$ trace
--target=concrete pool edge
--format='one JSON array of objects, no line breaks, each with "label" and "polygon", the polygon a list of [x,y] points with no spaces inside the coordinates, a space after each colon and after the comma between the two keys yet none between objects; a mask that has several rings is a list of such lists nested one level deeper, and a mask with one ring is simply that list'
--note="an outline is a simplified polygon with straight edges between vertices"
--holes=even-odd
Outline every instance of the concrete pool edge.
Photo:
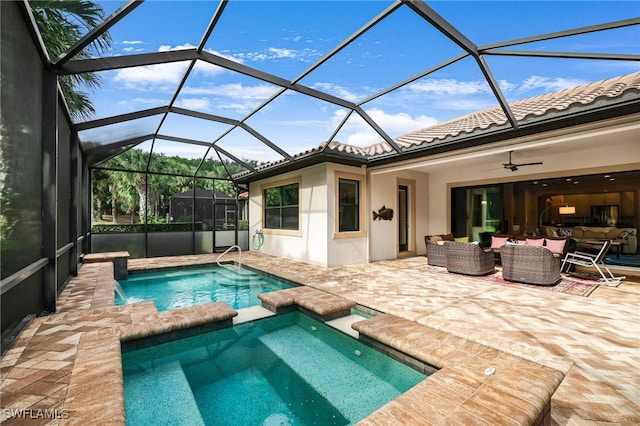
[{"label": "concrete pool edge", "polygon": [[[385,314],[355,323],[353,327],[365,338],[360,340],[397,359],[409,356],[440,368],[438,372],[428,377],[420,384],[362,420],[360,424],[375,424],[381,422],[417,421],[427,419],[456,420],[463,423],[471,421],[483,421],[490,423],[508,422],[515,424],[550,424],[550,398],[564,378],[564,373],[545,366],[406,320],[390,315]],[[142,334],[153,336],[153,329],[165,334],[203,324],[202,312],[208,312],[206,305],[202,309],[180,310],[159,313],[165,321],[148,321],[142,326],[137,324],[119,327],[118,340],[124,342]],[[302,287],[292,291],[299,295],[308,294],[303,306],[296,304],[295,308],[304,311],[315,311],[323,321],[327,318],[333,318],[332,310],[325,307],[341,297],[308,287]],[[211,316],[222,315],[220,321],[227,321],[222,327],[229,326],[229,311],[237,311],[216,306],[221,312]],[[293,292],[289,289],[264,294],[266,298],[278,297],[277,292]],[[310,300],[309,295],[319,295],[324,304]],[[353,304],[348,301],[334,310],[339,311]],[[489,375],[485,374],[486,368],[495,368],[495,372]],[[124,400],[122,387],[116,398]]]}]

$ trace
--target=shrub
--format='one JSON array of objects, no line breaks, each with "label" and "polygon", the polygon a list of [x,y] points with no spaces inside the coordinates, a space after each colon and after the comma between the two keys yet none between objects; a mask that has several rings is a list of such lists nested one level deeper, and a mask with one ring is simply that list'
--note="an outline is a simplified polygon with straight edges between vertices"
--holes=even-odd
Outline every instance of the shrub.
[{"label": "shrub", "polygon": [[[92,226],[91,232],[95,234],[118,233],[143,233],[145,230],[145,225],[140,223],[135,224],[97,224]],[[147,224],[147,232],[188,232],[192,230],[192,223],[188,222],[175,222],[173,223],[163,223]],[[195,222],[195,230],[202,230],[204,225],[200,222]]]}]

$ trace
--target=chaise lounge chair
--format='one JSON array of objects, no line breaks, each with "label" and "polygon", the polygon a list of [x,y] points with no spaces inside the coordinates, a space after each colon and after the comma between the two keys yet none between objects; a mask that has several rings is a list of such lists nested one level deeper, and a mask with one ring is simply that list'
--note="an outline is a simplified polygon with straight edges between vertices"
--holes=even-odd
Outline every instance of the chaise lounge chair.
[{"label": "chaise lounge chair", "polygon": [[482,248],[476,244],[463,242],[445,241],[444,244],[446,266],[448,271],[461,274],[470,275],[484,275],[495,272],[495,262],[493,250],[489,248]]},{"label": "chaise lounge chair", "polygon": [[612,240],[602,240],[602,247],[598,253],[594,254],[577,251],[572,253],[567,253],[562,261],[561,272],[568,271],[571,265],[576,265],[586,267],[592,267],[597,270],[601,278],[599,279],[600,283],[607,285],[618,285],[622,279],[627,278],[624,276],[615,277],[606,265],[603,260],[611,245]]}]

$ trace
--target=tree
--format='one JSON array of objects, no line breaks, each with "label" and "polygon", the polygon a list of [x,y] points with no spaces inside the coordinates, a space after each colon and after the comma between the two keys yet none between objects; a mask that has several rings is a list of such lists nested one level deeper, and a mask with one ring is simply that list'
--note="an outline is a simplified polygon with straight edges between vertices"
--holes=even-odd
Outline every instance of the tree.
[{"label": "tree", "polygon": [[[30,5],[50,57],[54,60],[75,44],[82,37],[84,32],[92,29],[104,19],[104,11],[101,6],[91,1],[85,0],[31,0]],[[95,91],[101,84],[100,76],[96,73],[84,73],[79,75],[59,76],[59,82],[70,111],[71,116],[75,119],[86,119],[92,117],[95,113],[95,109],[87,93],[82,90],[85,88]],[[77,54],[76,58],[83,59],[107,52],[113,43],[109,35],[106,31],[89,46]]]}]

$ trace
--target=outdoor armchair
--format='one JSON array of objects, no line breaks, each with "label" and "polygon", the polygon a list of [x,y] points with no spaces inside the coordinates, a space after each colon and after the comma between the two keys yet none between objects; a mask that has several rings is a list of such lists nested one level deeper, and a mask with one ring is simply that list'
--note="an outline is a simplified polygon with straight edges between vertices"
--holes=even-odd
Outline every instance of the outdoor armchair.
[{"label": "outdoor armchair", "polygon": [[521,245],[506,245],[502,247],[500,252],[503,278],[508,281],[512,281],[530,284],[545,285],[553,285],[561,279],[560,265],[561,261],[560,255],[552,253],[550,250],[543,246]]},{"label": "outdoor armchair", "polygon": [[444,245],[433,241],[431,236],[425,236],[426,251],[427,257],[427,263],[430,265],[444,267],[446,266],[445,260]]},{"label": "outdoor armchair", "polygon": [[478,245],[473,243],[444,241],[445,261],[447,269],[450,272],[468,275],[484,275],[495,272],[495,262],[493,250],[490,248],[482,248]]}]

